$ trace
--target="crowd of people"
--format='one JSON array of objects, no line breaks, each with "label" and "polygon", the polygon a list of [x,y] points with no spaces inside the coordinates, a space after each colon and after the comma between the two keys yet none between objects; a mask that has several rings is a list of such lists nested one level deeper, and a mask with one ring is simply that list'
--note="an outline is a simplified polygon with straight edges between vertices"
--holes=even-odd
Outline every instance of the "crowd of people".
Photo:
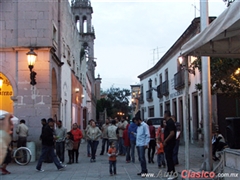
[{"label": "crowd of people", "polygon": [[[101,128],[97,126],[95,121],[92,118],[83,133],[76,122],[72,126],[72,128],[68,133],[66,128],[62,126],[62,122],[60,119],[56,122],[51,118],[41,120],[42,128],[40,139],[42,143],[42,148],[40,157],[38,160],[36,168],[37,171],[43,172],[42,165],[43,162],[53,162],[59,171],[65,169],[66,165],[64,165],[65,159],[64,155],[66,150],[68,153],[68,160],[67,164],[78,163],[79,154],[79,150],[82,138],[85,138],[87,145],[87,154],[90,158],[90,162],[96,162],[96,158],[97,148],[101,139],[102,143],[100,155],[104,155],[105,151],[108,156],[109,164],[109,172],[111,176],[117,174],[117,166],[116,164],[118,156],[125,156],[126,160],[126,163],[135,163],[135,149],[137,150],[139,163],[140,161],[141,171],[137,174],[143,176],[148,173],[147,162],[155,164],[155,158],[156,160],[158,168],[165,168],[167,165],[167,171],[169,175],[168,179],[172,179],[176,178],[175,170],[175,166],[179,164],[178,157],[178,153],[181,130],[180,124],[173,115],[172,116],[170,111],[164,111],[164,120],[162,120],[161,125],[156,130],[150,119],[146,122],[136,115],[130,123],[125,117],[110,119],[112,118],[107,118]],[[4,129],[0,130],[2,148],[1,149],[0,157],[2,174],[8,174],[10,173],[6,168],[9,162],[11,161],[9,145],[11,141],[9,134],[12,134],[12,130],[13,126],[10,120],[11,115],[7,115],[1,125]],[[16,129],[18,136],[17,147],[26,147],[28,132],[28,128],[22,119]],[[224,148],[226,144],[222,135],[216,133],[213,137],[213,156],[215,159],[215,154],[217,150]],[[147,155],[148,161],[146,161],[145,153]]]}]

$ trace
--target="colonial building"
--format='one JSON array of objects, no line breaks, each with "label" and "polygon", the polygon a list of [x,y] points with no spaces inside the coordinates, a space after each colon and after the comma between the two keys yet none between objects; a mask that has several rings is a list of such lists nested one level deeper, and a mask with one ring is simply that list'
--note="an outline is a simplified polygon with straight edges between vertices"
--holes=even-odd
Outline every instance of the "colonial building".
[{"label": "colonial building", "polygon": [[[202,97],[201,92],[196,88],[196,84],[201,83],[201,75],[198,69],[192,69],[191,64],[196,58],[191,56],[187,61],[186,67],[181,66],[178,59],[180,55],[182,45],[194,36],[200,31],[200,18],[195,18],[190,25],[180,37],[173,45],[153,67],[138,76],[140,78],[141,84],[140,105],[141,117],[146,120],[149,117],[164,117],[164,110],[170,110],[172,114],[176,116],[177,120],[181,123],[183,128],[184,118],[188,118],[190,123],[189,127],[191,142],[194,142],[194,140],[198,140],[198,136],[197,129],[201,127],[202,113],[202,105],[201,101]],[[185,112],[185,107],[186,101],[185,94],[188,94],[189,99],[188,112],[188,116]],[[188,84],[185,83],[184,71],[188,69],[189,73]],[[211,22],[214,18],[210,18]]]},{"label": "colonial building", "polygon": [[[20,119],[26,119],[26,124],[29,128],[29,135],[28,140],[33,141],[39,144],[39,136],[41,132],[41,119],[51,117],[57,120],[62,120],[65,127],[70,130],[72,123],[77,122],[83,129],[83,124],[92,118],[96,118],[96,94],[100,88],[99,77],[95,80],[95,70],[96,64],[94,56],[94,45],[95,33],[91,24],[93,10],[89,0],[74,0],[70,5],[68,0],[54,1],[40,1],[36,0],[28,1],[16,1],[11,0],[0,2],[0,32],[1,36],[0,41],[0,76],[3,80],[3,84],[0,91],[0,108],[12,113]],[[29,64],[27,57],[29,55],[36,55],[36,60],[34,64]]]}]

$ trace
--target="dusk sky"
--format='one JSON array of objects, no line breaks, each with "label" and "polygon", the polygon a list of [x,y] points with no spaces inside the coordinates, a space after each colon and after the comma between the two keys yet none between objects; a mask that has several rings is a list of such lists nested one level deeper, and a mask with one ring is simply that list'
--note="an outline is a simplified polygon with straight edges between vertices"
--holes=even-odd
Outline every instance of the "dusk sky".
[{"label": "dusk sky", "polygon": [[[94,49],[97,64],[96,71],[96,77],[99,73],[102,80],[102,89],[106,90],[112,86],[117,87],[130,89],[130,85],[139,84],[140,82],[137,76],[149,69],[158,61],[182,34],[191,23],[191,22],[195,17],[199,17],[200,1],[192,0],[178,1],[180,0],[150,0],[146,1],[128,0],[117,1],[113,0],[92,0],[91,3],[93,8],[92,23],[95,29],[95,34],[96,36]],[[225,3],[221,0],[209,0],[209,16],[219,16],[226,8]]]}]

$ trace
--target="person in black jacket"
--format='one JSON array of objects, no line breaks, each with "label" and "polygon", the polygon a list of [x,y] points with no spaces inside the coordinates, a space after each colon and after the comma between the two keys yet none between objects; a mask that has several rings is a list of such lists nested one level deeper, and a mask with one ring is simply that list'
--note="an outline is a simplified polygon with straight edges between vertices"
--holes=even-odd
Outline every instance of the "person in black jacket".
[{"label": "person in black jacket", "polygon": [[37,164],[36,169],[37,171],[42,172],[45,170],[41,169],[41,167],[43,162],[46,158],[48,154],[52,157],[53,161],[56,166],[58,170],[63,170],[66,166],[67,165],[62,165],[58,159],[55,153],[54,148],[54,142],[56,138],[54,134],[54,120],[51,118],[49,118],[48,121],[48,123],[43,129],[41,137],[42,141],[42,152]]}]

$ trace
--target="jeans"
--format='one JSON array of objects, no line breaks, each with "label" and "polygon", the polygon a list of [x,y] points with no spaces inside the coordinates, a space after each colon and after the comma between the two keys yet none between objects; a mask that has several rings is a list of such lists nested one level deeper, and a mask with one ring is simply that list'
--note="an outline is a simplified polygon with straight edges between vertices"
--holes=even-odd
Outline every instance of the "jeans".
[{"label": "jeans", "polygon": [[90,144],[90,140],[87,140],[87,154],[90,155],[91,154],[90,149],[91,148]]},{"label": "jeans", "polygon": [[153,162],[155,150],[156,145],[156,141],[152,139],[152,141],[151,139],[149,143],[148,154],[148,159],[149,163],[152,162]]},{"label": "jeans", "polygon": [[[78,163],[78,157],[79,157],[79,147],[80,147],[81,140],[80,142],[74,142],[74,143],[79,143],[77,144],[77,149],[74,149],[72,150],[72,155],[73,155],[73,162],[74,162],[74,156],[75,156],[75,159],[77,164]],[[76,155],[76,156],[75,155]]]},{"label": "jeans", "polygon": [[102,141],[102,147],[101,154],[104,154],[105,146],[105,144],[107,144],[106,153],[108,152],[109,144],[109,140],[105,138],[103,138]]},{"label": "jeans", "polygon": [[18,137],[17,145],[18,149],[20,147],[26,147],[27,145],[27,137],[19,137],[21,136]]},{"label": "jeans", "polygon": [[95,158],[97,147],[99,143],[99,141],[90,141],[91,151],[91,159],[94,159],[95,161]]},{"label": "jeans", "polygon": [[124,145],[124,141],[122,137],[119,137],[119,154],[126,154],[126,149]]},{"label": "jeans", "polygon": [[68,150],[69,163],[73,163],[74,161],[73,154],[73,150]]},{"label": "jeans", "polygon": [[161,153],[157,155],[158,166],[163,166],[161,165],[165,166],[166,165],[165,160],[164,153]]},{"label": "jeans", "polygon": [[131,151],[130,149],[131,152],[132,162],[135,163],[135,151],[136,141],[132,141],[131,139],[130,143],[130,147]]},{"label": "jeans", "polygon": [[164,149],[166,159],[167,163],[167,172],[175,172],[175,169],[173,159],[173,151],[175,144],[174,142],[174,144],[170,144],[165,146]]},{"label": "jeans", "polygon": [[[116,174],[116,161],[109,161],[109,170],[110,174],[113,174],[114,171],[114,174]],[[113,168],[113,171],[112,170]]]},{"label": "jeans", "polygon": [[131,160],[130,153],[130,146],[126,146],[126,161],[130,161]]},{"label": "jeans", "polygon": [[42,148],[41,156],[40,157],[37,164],[36,169],[40,170],[43,162],[46,158],[48,154],[52,157],[53,161],[57,168],[58,169],[62,168],[63,167],[60,163],[54,151],[54,147],[53,146],[49,146],[43,145]]},{"label": "jeans", "polygon": [[143,146],[137,146],[138,151],[139,159],[141,166],[141,173],[148,173],[146,162],[145,153],[145,147]]},{"label": "jeans", "polygon": [[59,158],[61,162],[64,162],[64,155],[65,143],[63,142],[56,142],[56,153]]},{"label": "jeans", "polygon": [[180,140],[176,140],[176,143],[173,150],[173,159],[174,165],[177,164],[179,164],[178,158],[179,144]]}]

